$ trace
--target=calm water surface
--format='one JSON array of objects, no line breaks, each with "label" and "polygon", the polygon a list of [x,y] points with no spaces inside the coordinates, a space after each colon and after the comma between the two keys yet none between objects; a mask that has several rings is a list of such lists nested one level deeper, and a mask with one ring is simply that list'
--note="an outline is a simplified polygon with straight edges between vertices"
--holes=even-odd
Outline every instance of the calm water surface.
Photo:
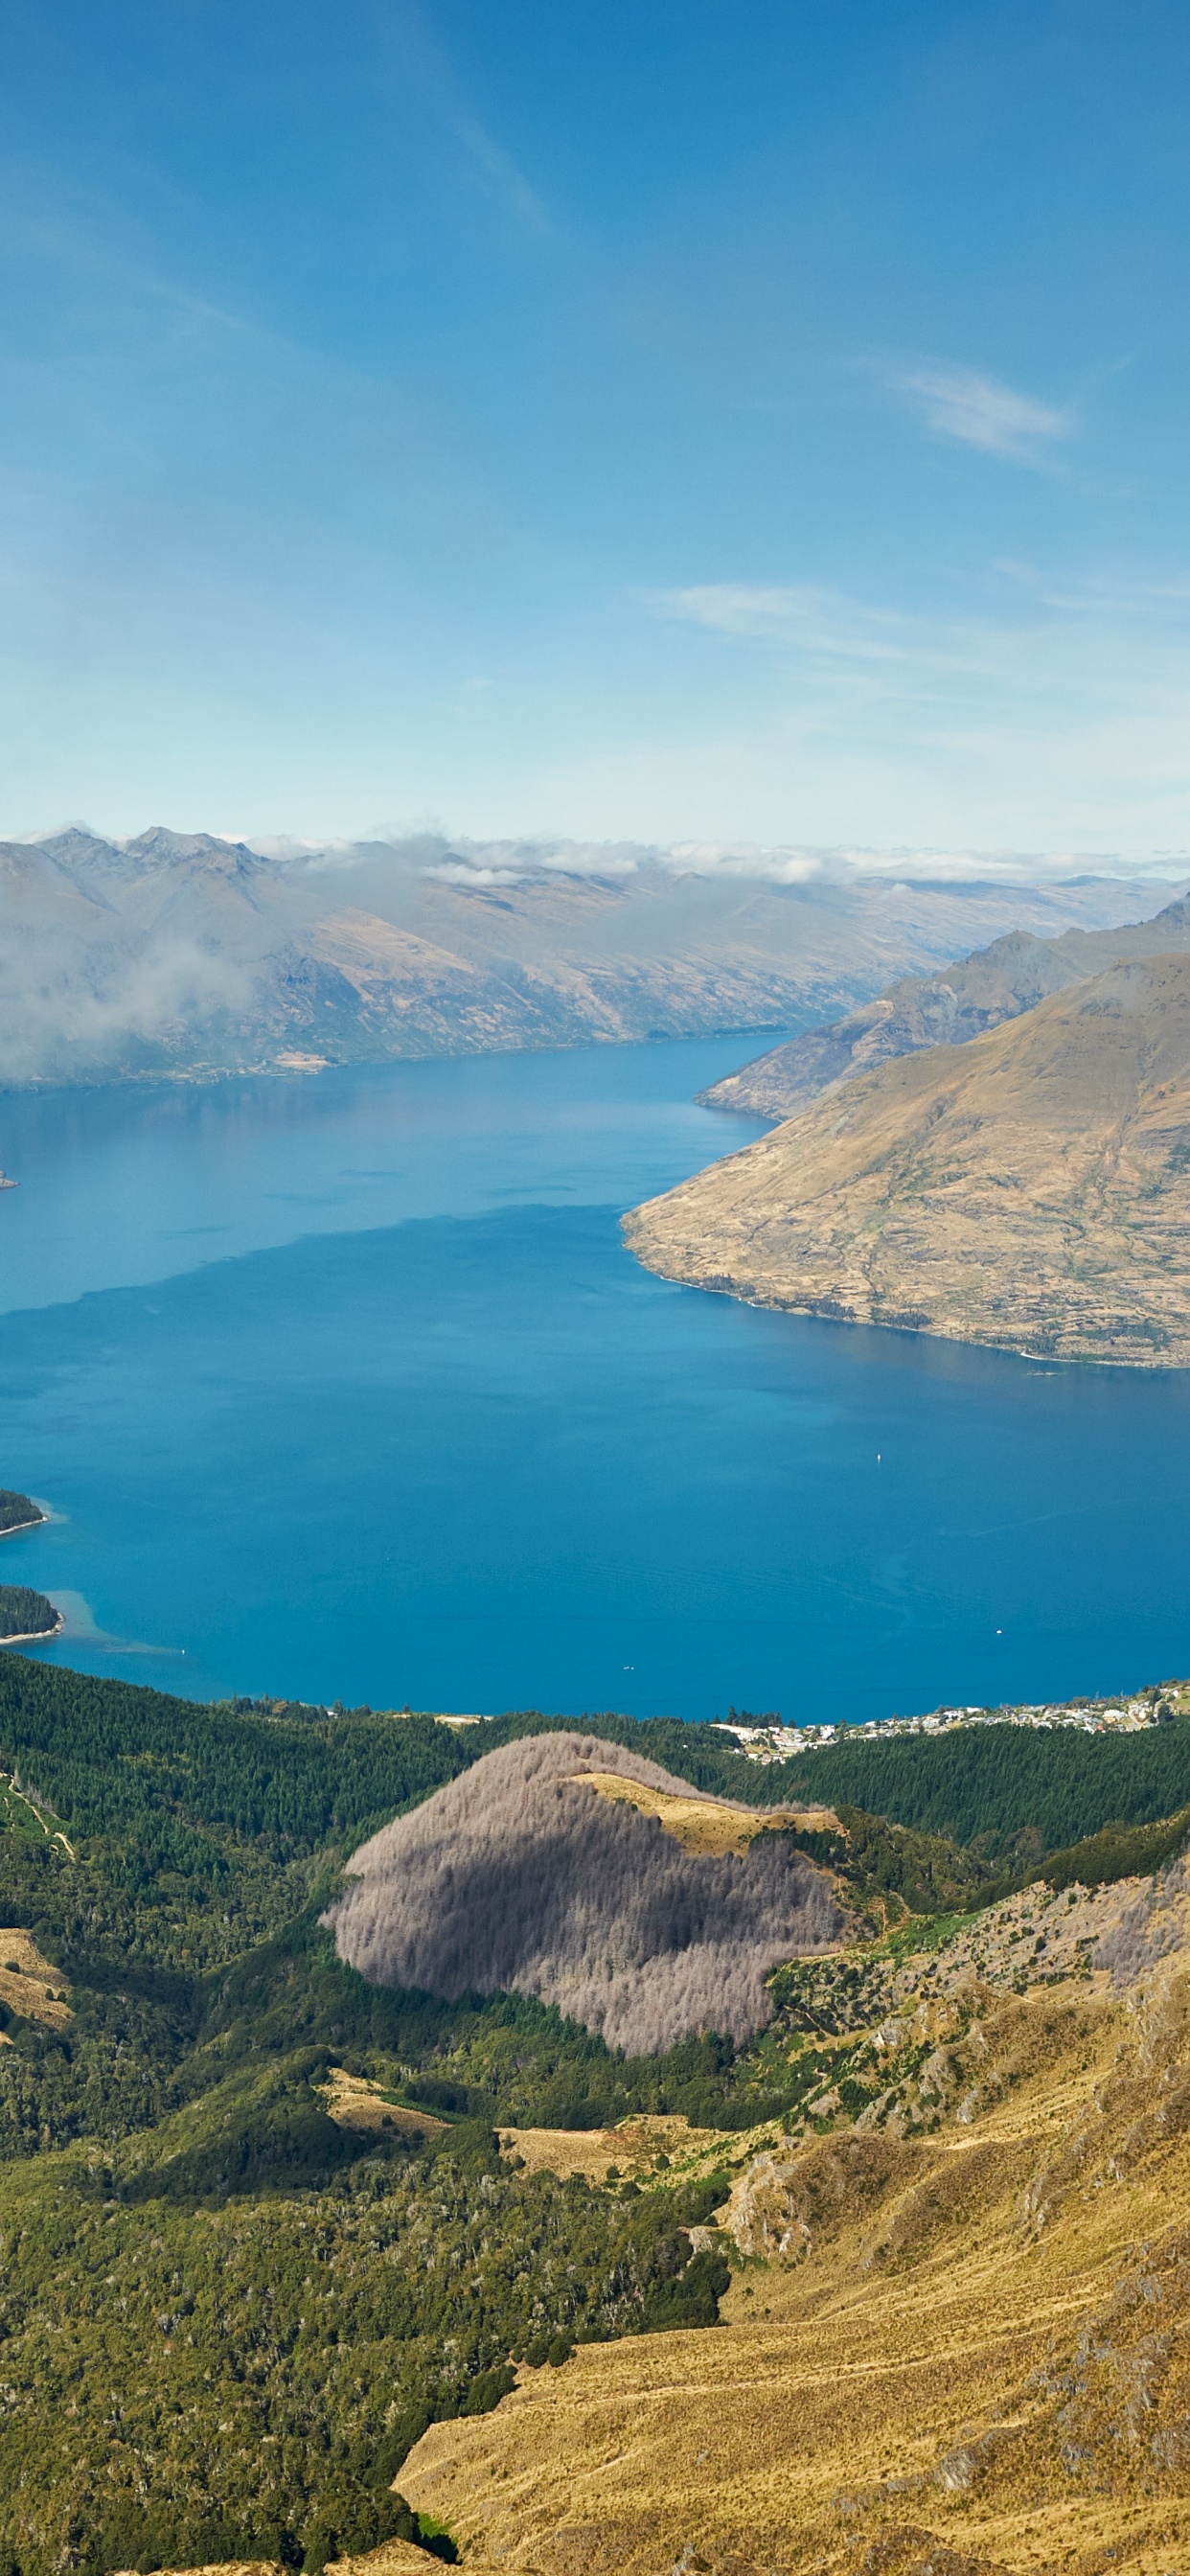
[{"label": "calm water surface", "polygon": [[697,1088],[757,1051],[754,1039],[350,1070],[311,1081],[73,1094],[0,1102],[0,1157],[22,1186],[0,1198],[0,1475],[53,1505],[53,1524],[0,1550],[5,1579],[33,1582],[64,1603],[70,1632],[47,1657],[201,1696],[233,1690],[483,1711],[516,1705],[711,1716],[735,1705],[813,1719],[1125,1685],[1190,1667],[1186,1588],[1190,1382],[1181,1374],[1056,1370],[907,1337],[778,1317],[652,1280],[622,1249],[618,1212],[760,1131],[691,1106]]}]

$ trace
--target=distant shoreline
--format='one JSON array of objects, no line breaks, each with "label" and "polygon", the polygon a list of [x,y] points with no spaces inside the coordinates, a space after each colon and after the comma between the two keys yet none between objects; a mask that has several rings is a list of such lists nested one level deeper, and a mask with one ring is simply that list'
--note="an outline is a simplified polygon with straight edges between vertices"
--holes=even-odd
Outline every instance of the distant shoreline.
[{"label": "distant shoreline", "polygon": [[0,1531],[0,1539],[16,1535],[35,1527],[46,1525],[48,1515],[39,1512],[34,1519],[12,1524]]}]

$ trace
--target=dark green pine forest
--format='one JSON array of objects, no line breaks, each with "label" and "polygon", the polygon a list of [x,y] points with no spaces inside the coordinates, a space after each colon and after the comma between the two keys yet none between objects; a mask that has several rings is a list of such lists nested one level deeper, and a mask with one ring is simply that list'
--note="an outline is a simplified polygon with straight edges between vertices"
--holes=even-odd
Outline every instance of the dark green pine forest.
[{"label": "dark green pine forest", "polygon": [[44,1636],[52,1633],[58,1625],[58,1613],[46,1596],[27,1586],[0,1585],[0,1638]]},{"label": "dark green pine forest", "polygon": [[[450,2556],[450,2537],[421,2527],[389,2485],[428,2421],[496,2404],[519,2361],[562,2367],[577,2341],[669,2325],[713,2329],[728,2270],[717,2252],[692,2253],[690,2234],[725,2196],[727,2175],[682,2189],[660,2168],[641,2187],[519,2172],[497,2150],[498,2125],[603,2128],[632,2110],[678,2111],[726,2136],[784,2111],[798,2089],[780,2053],[705,2037],[651,2059],[627,2060],[541,2006],[507,1995],[453,2005],[372,1989],[340,1962],[318,1920],[355,1845],[499,1743],[562,1722],[528,1712],[457,1731],[423,1717],[243,1700],[208,1708],[12,1655],[0,1659],[0,1925],[30,1931],[71,2004],[54,2026],[20,2010],[20,1975],[3,1975],[0,2025],[0,2576],[38,2576],[267,2556],[309,2570],[396,2533]],[[922,1917],[977,1906],[1024,1876],[1117,1876],[1181,1846],[1190,1805],[1190,1724],[1130,1737],[1036,1736],[1011,1728],[832,1750],[761,1770],[702,1728],[599,1716],[581,1722],[700,1786],[756,1804],[833,1803],[848,1836],[804,1839],[848,1877],[854,1903],[881,1921],[890,1896]],[[440,2124],[429,2137],[336,2126],[321,2090],[332,2065],[380,2082],[394,2104],[432,2110]]]}]

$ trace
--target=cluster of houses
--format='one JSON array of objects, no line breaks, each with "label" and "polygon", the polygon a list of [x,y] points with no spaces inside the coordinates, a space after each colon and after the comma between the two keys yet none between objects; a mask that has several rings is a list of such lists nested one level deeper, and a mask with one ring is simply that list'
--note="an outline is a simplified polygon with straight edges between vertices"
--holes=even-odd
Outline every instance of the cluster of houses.
[{"label": "cluster of houses", "polygon": [[1040,1729],[1077,1728],[1087,1732],[1138,1731],[1170,1722],[1190,1707],[1190,1694],[1185,1685],[1172,1682],[1146,1689],[1136,1697],[1115,1700],[1075,1699],[1062,1704],[944,1707],[927,1714],[868,1722],[786,1726],[776,1717],[756,1723],[731,1716],[728,1721],[713,1721],[714,1729],[734,1737],[747,1756],[757,1762],[772,1762],[845,1741],[887,1741],[893,1737],[929,1736],[977,1726],[1013,1725]]}]

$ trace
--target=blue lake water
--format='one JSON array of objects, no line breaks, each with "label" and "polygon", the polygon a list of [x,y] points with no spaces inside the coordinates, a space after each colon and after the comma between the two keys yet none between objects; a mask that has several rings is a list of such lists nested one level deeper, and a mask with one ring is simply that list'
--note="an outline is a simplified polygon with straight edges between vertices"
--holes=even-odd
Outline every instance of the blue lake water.
[{"label": "blue lake water", "polygon": [[0,1548],[3,1577],[38,1584],[66,1605],[69,1632],[45,1656],[198,1696],[236,1690],[478,1712],[518,1705],[713,1716],[735,1705],[815,1720],[1126,1685],[1190,1668],[1187,1567],[1190,1380],[1184,1375],[1047,1368],[921,1339],[776,1316],[653,1280],[623,1250],[618,1213],[760,1131],[693,1107],[694,1091],[756,1050],[755,1039],[343,1070],[322,1078],[10,1098],[0,1104],[0,1157],[22,1186],[0,1198],[0,1476],[53,1505],[52,1525]]}]

